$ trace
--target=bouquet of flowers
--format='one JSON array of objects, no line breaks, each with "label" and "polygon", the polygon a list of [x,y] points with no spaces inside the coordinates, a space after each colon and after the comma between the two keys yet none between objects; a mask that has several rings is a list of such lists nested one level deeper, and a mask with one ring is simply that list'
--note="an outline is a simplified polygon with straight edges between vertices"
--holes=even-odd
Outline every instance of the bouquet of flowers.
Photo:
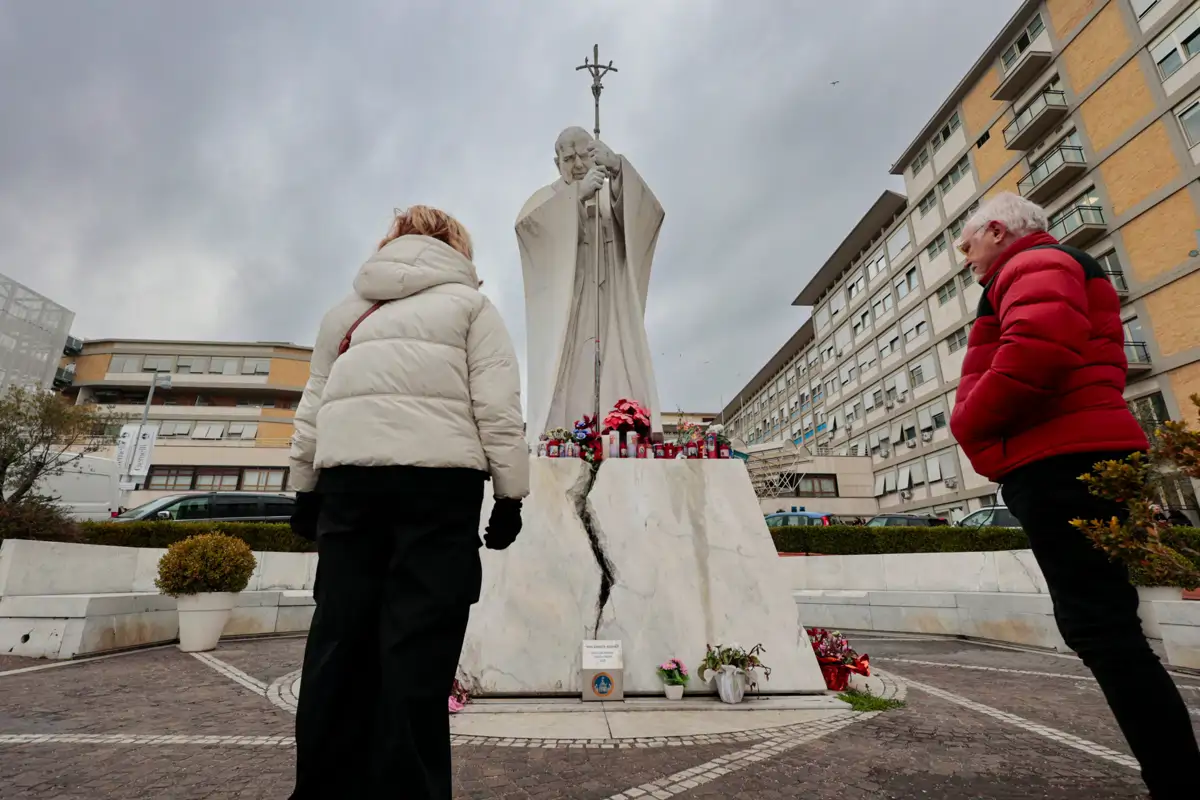
[{"label": "bouquet of flowers", "polygon": [[635,401],[627,399],[620,399],[604,419],[602,433],[607,433],[615,431],[624,433],[635,432],[641,437],[648,437],[651,429],[651,415],[647,409]]},{"label": "bouquet of flowers", "polygon": [[681,447],[685,447],[690,442],[696,442],[702,439],[704,434],[703,428],[699,424],[685,420],[679,423],[676,429],[676,437],[675,444]]},{"label": "bouquet of flowers", "polygon": [[856,653],[846,638],[838,632],[819,628],[806,629],[827,685],[830,690],[841,691],[847,687],[850,673],[868,676],[870,672],[868,655]]},{"label": "bouquet of flowers", "polygon": [[448,707],[449,713],[457,713],[462,710],[469,701],[469,692],[463,684],[457,679],[455,679],[448,700]]},{"label": "bouquet of flowers", "polygon": [[601,459],[603,450],[602,440],[596,429],[595,417],[586,415],[580,420],[576,421],[572,435],[580,450],[580,457],[586,461],[595,464]]},{"label": "bouquet of flowers", "polygon": [[729,437],[725,434],[725,426],[720,423],[713,423],[708,427],[706,435],[710,435],[714,436],[718,445],[725,445],[727,446],[731,444]]}]

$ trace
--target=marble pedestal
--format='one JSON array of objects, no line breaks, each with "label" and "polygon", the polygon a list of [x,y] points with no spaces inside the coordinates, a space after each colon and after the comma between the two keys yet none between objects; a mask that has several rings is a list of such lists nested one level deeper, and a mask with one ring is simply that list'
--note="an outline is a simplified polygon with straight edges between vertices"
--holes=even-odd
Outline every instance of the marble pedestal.
[{"label": "marble pedestal", "polygon": [[[513,547],[501,553],[483,550],[484,583],[480,603],[474,607],[459,670],[478,695],[580,694],[581,641],[590,637],[623,641],[626,694],[662,693],[655,667],[669,657],[679,657],[695,672],[708,644],[762,645],[773,676],[759,686],[763,693],[823,692],[825,686],[802,626],[787,577],[767,529],[744,465],[738,460],[615,460],[603,463],[589,492],[588,466],[575,460],[533,459],[531,496],[525,503],[523,532]],[[596,630],[601,572],[582,518],[584,514],[613,570],[614,582]],[[712,692],[694,676],[688,693]],[[490,512],[491,500],[485,501],[483,526]]]}]

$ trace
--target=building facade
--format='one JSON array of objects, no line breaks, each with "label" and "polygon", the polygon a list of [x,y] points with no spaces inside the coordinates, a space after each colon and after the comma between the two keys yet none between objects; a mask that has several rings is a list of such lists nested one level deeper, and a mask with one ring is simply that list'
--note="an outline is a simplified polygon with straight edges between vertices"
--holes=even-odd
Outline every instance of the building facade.
[{"label": "building facade", "polygon": [[[282,343],[127,340],[88,340],[71,360],[72,382],[61,390],[76,402],[101,404],[133,422],[140,420],[151,383],[156,373],[170,373],[171,388],[155,388],[147,422],[159,427],[149,473],[129,499],[135,505],[162,495],[192,491],[285,491],[289,490],[288,457],[294,414],[308,378],[311,348]],[[115,447],[96,455],[115,457]]]},{"label": "building facade", "polygon": [[58,376],[60,356],[77,348],[78,341],[68,336],[74,317],[72,312],[0,273],[0,393],[12,385],[48,389],[64,376]]},{"label": "building facade", "polygon": [[[1167,418],[1196,420],[1188,396],[1200,391],[1200,60],[1200,3],[1187,0],[1033,0],[1025,2],[897,161],[892,173],[903,176],[908,197],[886,191],[795,300],[813,309],[811,318],[726,410],[736,434],[750,442],[792,438],[821,452],[854,454],[872,459],[875,493],[882,509],[963,513],[995,500],[996,487],[974,473],[947,430],[967,337],[980,292],[952,244],[979,203],[1001,191],[1016,192],[1047,207],[1054,236],[1097,257],[1122,298],[1129,372],[1127,400],[1148,427]],[[1179,480],[1168,503],[1195,508],[1194,486]]]}]

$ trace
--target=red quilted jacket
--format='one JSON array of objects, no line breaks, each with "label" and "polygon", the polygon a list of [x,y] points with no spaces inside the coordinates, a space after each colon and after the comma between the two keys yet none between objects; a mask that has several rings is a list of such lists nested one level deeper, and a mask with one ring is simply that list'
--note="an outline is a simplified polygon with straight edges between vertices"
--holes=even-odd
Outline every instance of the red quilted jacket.
[{"label": "red quilted jacket", "polygon": [[1147,449],[1147,438],[1123,399],[1127,368],[1118,296],[1097,262],[1084,252],[1066,247],[1067,253],[1047,246],[1061,247],[1050,234],[1036,233],[1019,239],[1003,252],[981,282],[985,288],[969,338],[950,428],[978,474],[996,482],[1018,467],[1057,455],[1084,452]]}]

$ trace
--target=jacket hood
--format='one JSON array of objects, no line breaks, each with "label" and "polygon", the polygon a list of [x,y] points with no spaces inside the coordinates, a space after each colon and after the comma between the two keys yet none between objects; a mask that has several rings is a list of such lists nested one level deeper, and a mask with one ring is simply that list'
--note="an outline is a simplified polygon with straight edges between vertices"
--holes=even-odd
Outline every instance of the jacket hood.
[{"label": "jacket hood", "polygon": [[475,289],[479,287],[477,272],[472,262],[450,246],[432,237],[413,235],[405,235],[397,238],[369,258],[359,271],[353,285],[355,292],[365,300],[382,301],[401,299],[440,285],[459,284]]}]

